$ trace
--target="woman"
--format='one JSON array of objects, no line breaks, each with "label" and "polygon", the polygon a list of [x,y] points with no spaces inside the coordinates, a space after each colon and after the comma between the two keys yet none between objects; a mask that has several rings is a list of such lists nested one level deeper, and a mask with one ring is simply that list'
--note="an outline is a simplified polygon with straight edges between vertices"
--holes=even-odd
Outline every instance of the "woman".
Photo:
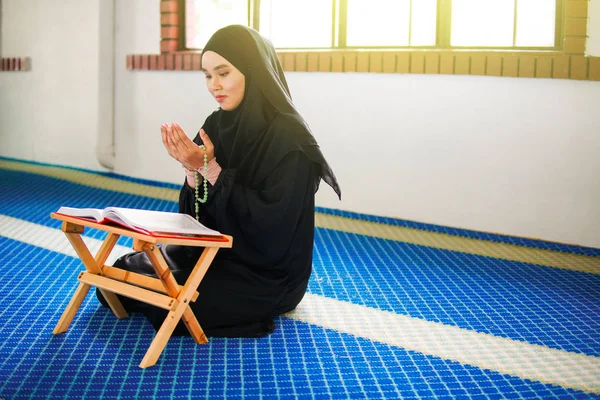
[{"label": "woman", "polygon": [[[314,195],[322,177],[341,196],[336,179],[305,122],[292,104],[286,80],[272,44],[253,29],[234,24],[217,31],[208,42],[202,51],[202,66],[208,89],[221,107],[208,117],[199,133],[192,142],[178,124],[161,125],[162,139],[168,153],[186,169],[186,179],[180,193],[179,212],[195,216],[202,224],[234,237],[233,249],[220,249],[199,287],[199,298],[190,306],[207,336],[256,337],[270,333],[274,330],[273,318],[294,309],[303,298],[311,272],[314,231]],[[183,285],[203,249],[170,245],[160,248],[178,282]],[[144,253],[130,253],[115,262],[115,266],[147,275],[156,276]],[[121,297],[127,311],[142,311],[158,330],[168,312],[149,305]],[[174,334],[188,334],[180,322]],[[107,305],[98,291],[102,303]]]}]

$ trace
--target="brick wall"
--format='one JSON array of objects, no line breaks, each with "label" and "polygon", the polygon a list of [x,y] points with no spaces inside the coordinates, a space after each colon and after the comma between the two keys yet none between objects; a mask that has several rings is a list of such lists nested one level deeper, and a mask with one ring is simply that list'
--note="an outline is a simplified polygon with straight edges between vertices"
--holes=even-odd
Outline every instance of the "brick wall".
[{"label": "brick wall", "polygon": [[180,33],[183,28],[184,15],[183,14],[184,0],[161,0],[160,6],[161,18],[161,38],[160,49],[161,53],[172,53],[183,49],[182,36]]},{"label": "brick wall", "polygon": [[7,58],[0,58],[0,71],[28,71],[30,68],[30,61],[29,57],[9,57]]}]

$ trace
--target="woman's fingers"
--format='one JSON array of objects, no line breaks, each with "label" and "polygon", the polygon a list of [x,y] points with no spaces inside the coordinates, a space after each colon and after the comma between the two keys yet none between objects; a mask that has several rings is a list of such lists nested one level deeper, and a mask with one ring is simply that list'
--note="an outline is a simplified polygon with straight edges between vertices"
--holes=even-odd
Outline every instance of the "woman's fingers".
[{"label": "woman's fingers", "polygon": [[164,146],[170,154],[170,150],[168,141],[168,137],[166,124],[162,124],[160,125],[161,133],[161,138]]},{"label": "woman's fingers", "polygon": [[160,125],[161,137],[162,141],[164,146],[166,147],[167,146],[166,139],[166,131],[163,124]]},{"label": "woman's fingers", "polygon": [[172,140],[176,148],[179,155],[178,160],[184,165],[190,167],[189,169],[196,170],[203,162],[204,152],[189,138],[181,126],[177,123],[173,123],[172,128]]},{"label": "woman's fingers", "polygon": [[169,153],[172,157],[181,162],[181,155],[180,155],[177,147],[174,141],[173,134],[173,128],[169,124],[165,124],[165,128],[166,146]]},{"label": "woman's fingers", "polygon": [[187,152],[192,145],[196,146],[189,138],[186,134],[181,126],[177,123],[173,123],[173,140],[175,144],[180,152]]},{"label": "woman's fingers", "polygon": [[213,147],[213,144],[209,137],[203,129],[201,129],[200,132],[200,138],[201,138],[203,143],[207,148],[212,147]]},{"label": "woman's fingers", "polygon": [[208,161],[212,160],[213,157],[214,159],[214,146],[211,140],[206,132],[202,129],[200,131],[200,137],[206,148],[207,159]]}]

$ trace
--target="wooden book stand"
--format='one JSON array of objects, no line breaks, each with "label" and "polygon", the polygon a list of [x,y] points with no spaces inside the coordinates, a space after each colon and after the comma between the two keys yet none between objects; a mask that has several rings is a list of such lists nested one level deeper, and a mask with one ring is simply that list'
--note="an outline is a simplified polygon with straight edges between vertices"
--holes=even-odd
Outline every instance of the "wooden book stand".
[{"label": "wooden book stand", "polygon": [[[52,333],[59,334],[66,331],[92,285],[99,288],[117,318],[128,318],[127,313],[115,294],[120,294],[168,310],[168,315],[152,342],[139,366],[144,369],[155,364],[179,321],[183,319],[185,325],[197,344],[209,342],[188,304],[198,299],[197,289],[219,248],[232,248],[232,237],[224,235],[227,241],[215,241],[191,238],[161,238],[139,233],[123,228],[101,224],[83,219],[52,213],[50,217],[63,221],[62,229],[87,270],[78,274],[79,285]],[[133,249],[137,251],[144,251],[148,256],[159,278],[154,278],[113,267],[104,264],[121,235],[134,238]],[[181,286],[177,283],[157,244],[171,244],[203,247],[205,248],[185,284]],[[95,257],[92,256],[81,236],[86,226],[109,232]]]}]

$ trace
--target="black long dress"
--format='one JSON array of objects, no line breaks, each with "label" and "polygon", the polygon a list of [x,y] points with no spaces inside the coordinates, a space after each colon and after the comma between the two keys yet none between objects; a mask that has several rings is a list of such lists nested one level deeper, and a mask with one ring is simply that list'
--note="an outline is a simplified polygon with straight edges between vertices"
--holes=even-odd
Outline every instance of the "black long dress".
[{"label": "black long dress", "polygon": [[[203,224],[233,237],[233,248],[219,250],[198,289],[199,298],[190,306],[207,336],[259,336],[272,331],[274,317],[293,309],[303,298],[311,272],[314,234],[314,196],[322,178],[340,195],[339,186],[308,127],[292,103],[286,80],[272,44],[251,28],[235,25],[218,30],[202,51],[216,51],[245,75],[245,88],[243,102],[233,111],[217,110],[208,117],[203,127],[215,147],[215,157],[222,169],[214,186],[209,185],[208,201],[200,206],[198,217]],[[202,248],[167,245],[160,248],[178,283],[183,284],[202,252]],[[131,253],[116,261],[114,266],[151,276],[155,274],[145,253]],[[134,300],[121,297],[126,310],[143,312],[155,328],[159,328],[167,315],[167,311]],[[179,199],[179,212],[195,215],[195,197],[193,189],[184,182]],[[187,334],[184,324],[180,323],[173,334]],[[97,290],[98,297],[106,307],[106,302]],[[194,140],[196,144],[202,144],[198,134]]]},{"label": "black long dress", "polygon": [[[198,288],[199,296],[190,306],[207,336],[259,336],[272,330],[272,319],[296,307],[304,295],[311,271],[314,228],[314,193],[316,188],[317,166],[309,161],[301,152],[294,152],[287,155],[266,179],[262,188],[251,190],[235,184],[235,169],[223,170],[210,195],[203,214],[202,222],[209,227],[216,227],[216,219],[226,219],[226,224],[235,224],[237,214],[247,215],[256,208],[272,213],[274,218],[267,220],[257,220],[247,240],[253,242],[264,255],[260,264],[255,263],[246,250],[235,245],[240,236],[234,237],[233,249],[220,249]],[[178,283],[184,285],[203,248],[168,245],[160,248]],[[128,312],[143,312],[158,331],[166,316],[168,311],[137,301],[119,296]],[[115,261],[114,266],[150,276],[157,277],[145,253],[131,253]],[[194,190],[185,184],[180,193],[180,211],[194,216]],[[229,211],[225,217],[216,215],[218,202],[229,204]],[[180,336],[188,333],[181,322],[173,333]],[[261,228],[270,232],[261,237],[258,232]]]}]

